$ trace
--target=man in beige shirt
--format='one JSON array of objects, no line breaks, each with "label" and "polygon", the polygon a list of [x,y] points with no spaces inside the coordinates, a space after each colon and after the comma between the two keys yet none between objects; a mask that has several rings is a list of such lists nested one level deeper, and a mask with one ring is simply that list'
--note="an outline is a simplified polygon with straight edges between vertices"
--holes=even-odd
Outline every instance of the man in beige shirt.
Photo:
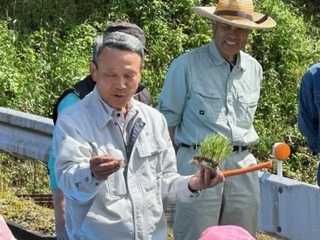
[{"label": "man in beige shirt", "polygon": [[[252,29],[272,28],[276,24],[269,16],[254,12],[252,0],[220,0],[215,7],[192,7],[193,11],[200,15],[211,19],[211,27],[214,33],[214,37],[210,43],[181,55],[172,62],[167,73],[164,85],[158,99],[158,108],[164,115],[168,123],[170,135],[177,149],[177,162],[178,172],[183,175],[193,174],[197,169],[190,165],[188,159],[192,159],[196,153],[196,149],[208,134],[215,132],[226,136],[233,147],[233,153],[224,159],[221,165],[222,170],[246,167],[257,163],[256,159],[248,150],[248,145],[258,142],[258,136],[253,125],[254,116],[259,98],[263,71],[261,65],[252,57],[240,50],[246,46],[248,36]],[[198,239],[202,231],[211,225],[237,225],[243,227],[255,237],[257,225],[257,218],[259,199],[259,183],[257,171],[227,178],[225,182],[213,189],[205,190],[200,198],[191,204],[178,203],[176,207],[173,228],[175,240],[193,240]]]}]

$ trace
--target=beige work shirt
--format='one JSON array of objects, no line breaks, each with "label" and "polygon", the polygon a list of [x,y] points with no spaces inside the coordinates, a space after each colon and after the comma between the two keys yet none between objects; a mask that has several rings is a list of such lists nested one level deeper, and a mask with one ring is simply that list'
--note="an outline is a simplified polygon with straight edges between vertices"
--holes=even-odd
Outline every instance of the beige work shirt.
[{"label": "beige work shirt", "polygon": [[253,123],[254,116],[260,94],[260,86],[262,79],[262,67],[253,57],[241,51],[238,54],[236,63],[231,72],[229,63],[220,55],[213,40],[210,43],[199,48],[190,51],[173,60],[169,68],[165,81],[164,86],[159,96],[157,108],[164,114],[169,126],[176,126],[175,135],[175,144],[183,143],[191,145],[201,143],[206,136],[212,132],[218,132],[227,137],[232,145],[246,145],[258,142],[258,136],[254,128]]}]

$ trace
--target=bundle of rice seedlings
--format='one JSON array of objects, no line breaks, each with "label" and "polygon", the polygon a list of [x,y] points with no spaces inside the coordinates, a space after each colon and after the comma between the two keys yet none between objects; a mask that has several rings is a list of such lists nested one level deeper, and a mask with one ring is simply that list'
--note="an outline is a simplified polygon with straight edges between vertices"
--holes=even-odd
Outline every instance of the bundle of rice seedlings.
[{"label": "bundle of rice seedlings", "polygon": [[201,144],[197,149],[197,153],[191,161],[191,164],[193,164],[199,167],[199,165],[211,169],[212,173],[215,174],[217,166],[219,166],[222,160],[227,156],[232,153],[233,149],[231,145],[230,147],[228,139],[221,135],[216,133],[211,133],[213,134],[208,134],[204,140]]}]

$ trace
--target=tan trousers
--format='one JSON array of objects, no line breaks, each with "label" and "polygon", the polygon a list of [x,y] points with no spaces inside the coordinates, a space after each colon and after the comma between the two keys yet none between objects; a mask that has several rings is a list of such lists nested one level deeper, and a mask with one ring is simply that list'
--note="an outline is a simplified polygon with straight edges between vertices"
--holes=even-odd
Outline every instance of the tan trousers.
[{"label": "tan trousers", "polygon": [[[226,178],[225,182],[214,187],[203,191],[200,197],[191,203],[176,203],[173,227],[174,237],[175,240],[197,240],[201,234],[207,227],[215,225],[235,225],[240,226],[250,232],[253,237],[256,237],[258,206],[260,197],[258,172],[251,172],[251,173],[234,176]],[[233,153],[222,162],[220,169],[225,170],[248,166],[256,163],[255,157],[247,151],[235,153]],[[193,166],[189,163],[196,152],[192,149],[188,148],[180,147],[177,154],[177,164],[178,172],[182,175],[190,175],[197,171],[197,168]]]}]

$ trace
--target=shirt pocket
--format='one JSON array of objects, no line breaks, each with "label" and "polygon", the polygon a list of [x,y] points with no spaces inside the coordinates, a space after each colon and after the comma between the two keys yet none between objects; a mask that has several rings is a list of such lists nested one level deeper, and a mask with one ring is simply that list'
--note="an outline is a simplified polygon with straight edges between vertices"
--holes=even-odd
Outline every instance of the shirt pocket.
[{"label": "shirt pocket", "polygon": [[123,179],[119,180],[119,179],[124,177],[119,174],[120,170],[108,177],[108,179],[103,182],[97,195],[98,195],[101,200],[102,201],[106,203],[111,200],[116,200],[121,198],[126,195],[126,189],[125,184]]},{"label": "shirt pocket", "polygon": [[241,122],[245,122],[247,124],[251,126],[251,125],[253,121],[255,112],[257,108],[259,97],[259,91],[254,91],[256,92],[247,93],[241,92],[237,94],[237,98],[238,102],[237,105],[234,110],[238,119],[237,120]]},{"label": "shirt pocket", "polygon": [[161,161],[163,154],[167,147],[167,144],[161,136],[158,136],[151,140],[145,140],[141,142],[137,145],[138,160],[134,162],[133,170],[136,174],[138,182],[142,188],[142,189],[147,195],[149,192],[153,192],[160,188],[162,174]]},{"label": "shirt pocket", "polygon": [[[100,191],[99,191],[102,196],[106,195],[107,196],[115,198],[124,196],[127,193],[125,180],[124,175],[124,168],[122,167],[117,171],[110,175],[106,181],[104,182],[102,187]],[[115,157],[119,159],[124,159],[124,157],[122,151],[118,149],[113,148],[115,147],[106,146],[106,150],[102,151],[105,153],[108,153]]]},{"label": "shirt pocket", "polygon": [[124,175],[124,168],[120,168],[118,171],[109,176],[107,180],[105,181],[106,185],[106,194],[110,196],[116,197],[118,196],[120,197],[126,195],[127,191],[126,190],[126,185]]},{"label": "shirt pocket", "polygon": [[190,110],[194,112],[200,119],[211,122],[216,120],[222,117],[225,111],[224,98],[224,91],[214,88],[200,85],[196,84],[193,84],[192,87],[190,98],[188,103]]}]

